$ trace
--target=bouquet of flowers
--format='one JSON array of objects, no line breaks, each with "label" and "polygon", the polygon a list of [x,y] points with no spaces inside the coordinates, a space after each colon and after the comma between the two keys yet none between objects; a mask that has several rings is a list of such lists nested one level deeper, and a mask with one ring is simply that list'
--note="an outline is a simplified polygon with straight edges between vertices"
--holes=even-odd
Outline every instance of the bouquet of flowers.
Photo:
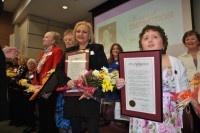
[{"label": "bouquet of flowers", "polygon": [[22,79],[18,81],[19,86],[20,85],[28,88],[31,84],[29,84],[27,79]]},{"label": "bouquet of flowers", "polygon": [[102,69],[100,71],[96,70],[93,71],[91,70],[87,72],[86,73],[83,77],[84,81],[84,84],[82,85],[89,87],[98,88],[96,87],[101,87],[103,92],[106,92],[111,91],[111,92],[115,89],[116,89],[115,81],[119,76],[119,72],[116,70],[114,70],[110,72],[108,70],[106,67],[102,67]]},{"label": "bouquet of flowers", "polygon": [[25,91],[29,93],[32,92],[33,93],[37,91],[40,87],[39,85],[35,85],[29,84],[27,79],[23,79],[19,80],[18,84],[22,86],[28,88],[23,91]]},{"label": "bouquet of flowers", "polygon": [[176,107],[179,108],[185,108],[190,102],[195,112],[200,119],[200,80],[195,80],[197,79],[193,80],[189,83],[190,87],[190,89],[183,91],[180,92],[175,94],[176,95],[173,95],[172,99],[178,103]]},{"label": "bouquet of flowers", "polygon": [[[89,93],[93,94],[93,98],[98,101],[103,97],[103,93],[108,91],[112,92],[116,89],[116,85],[115,81],[119,76],[119,72],[116,70],[114,70],[110,72],[109,73],[108,68],[104,67],[102,67],[101,70],[95,70],[85,71],[85,74],[81,76],[81,79],[77,80],[74,81],[75,87],[77,89],[88,91]],[[66,87],[60,88],[58,88],[57,91],[63,91],[71,89],[71,88],[64,86]]]},{"label": "bouquet of flowers", "polygon": [[16,76],[16,73],[11,69],[7,69],[6,71],[6,75],[11,78]]}]

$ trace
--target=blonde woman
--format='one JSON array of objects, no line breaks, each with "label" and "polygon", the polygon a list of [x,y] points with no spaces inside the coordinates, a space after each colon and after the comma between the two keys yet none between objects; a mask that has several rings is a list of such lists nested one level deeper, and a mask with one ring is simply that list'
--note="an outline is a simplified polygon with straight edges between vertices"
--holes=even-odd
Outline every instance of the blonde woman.
[{"label": "blonde woman", "polygon": [[[59,43],[60,39],[60,34],[56,32],[52,31],[45,33],[43,40],[43,45],[45,49],[46,50],[42,51],[36,64],[35,71],[34,80],[33,78],[32,84],[37,85],[42,85],[42,82],[43,80],[51,69],[55,69],[63,54],[63,53],[62,49],[57,47],[56,45]],[[55,115],[56,97],[57,97],[56,93],[46,93],[48,94],[44,94],[43,97],[39,98],[38,101],[39,118],[40,126],[40,133],[56,133],[58,132],[56,127],[55,120]]]},{"label": "blonde woman", "polygon": [[[97,102],[91,99],[87,99],[88,95],[84,96],[87,97],[80,100],[79,101],[79,97],[83,94],[81,93],[77,92],[75,96],[71,96],[69,91],[64,94],[65,103],[64,106],[64,117],[70,120],[70,123],[72,128],[72,132],[75,133],[81,133],[83,130],[82,126],[83,122],[86,122],[88,130],[88,133],[99,133],[98,121],[100,116],[100,103]],[[91,24],[85,21],[81,21],[76,24],[73,32],[74,40],[78,45],[70,48],[66,49],[66,53],[69,52],[80,50],[89,49],[90,53],[89,58],[89,69],[96,70],[94,69],[100,70],[102,66],[108,67],[108,63],[104,52],[103,45],[94,43],[94,37],[92,28]],[[61,86],[65,86],[65,85],[71,88],[75,87],[74,86],[74,83],[72,79],[65,74],[65,57],[64,55],[56,70],[56,74],[59,82]]]}]

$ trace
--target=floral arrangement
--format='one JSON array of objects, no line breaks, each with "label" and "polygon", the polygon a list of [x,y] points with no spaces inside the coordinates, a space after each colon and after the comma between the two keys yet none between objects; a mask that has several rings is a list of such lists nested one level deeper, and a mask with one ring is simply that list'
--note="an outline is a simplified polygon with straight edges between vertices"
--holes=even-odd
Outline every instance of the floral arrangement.
[{"label": "floral arrangement", "polygon": [[[85,72],[84,76],[83,74],[81,79],[77,80],[74,81],[75,85],[75,87],[84,90],[86,90],[92,94],[98,89],[96,88],[101,88],[102,90],[102,92],[109,92],[107,91],[113,92],[116,88],[116,84],[115,80],[119,77],[119,73],[118,70],[113,70],[110,72],[109,73],[108,68],[104,67],[102,67],[101,70],[95,70],[85,71]],[[58,88],[57,91],[63,91],[71,89],[72,88],[66,87],[60,88]]]},{"label": "floral arrangement", "polygon": [[189,83],[190,87],[190,89],[182,91],[173,95],[172,99],[178,103],[176,107],[178,108],[176,109],[181,108],[185,108],[190,102],[191,104],[192,105],[195,112],[200,119],[200,80],[195,79],[193,80]]},{"label": "floral arrangement", "polygon": [[23,79],[19,80],[18,84],[20,85],[28,88],[30,85],[31,84],[26,83],[29,81],[26,79]]},{"label": "floral arrangement", "polygon": [[84,86],[91,86],[95,88],[100,87],[102,87],[102,91],[104,92],[108,92],[109,91],[113,92],[113,91],[116,87],[115,82],[116,78],[120,77],[119,76],[119,72],[116,70],[114,70],[109,73],[108,69],[106,67],[102,67],[102,69],[100,71],[96,70],[93,71],[91,70],[87,72],[86,73],[83,77],[84,81]]},{"label": "floral arrangement", "polygon": [[16,76],[16,73],[11,69],[7,69],[6,72],[6,74],[8,77],[12,77],[11,78]]}]

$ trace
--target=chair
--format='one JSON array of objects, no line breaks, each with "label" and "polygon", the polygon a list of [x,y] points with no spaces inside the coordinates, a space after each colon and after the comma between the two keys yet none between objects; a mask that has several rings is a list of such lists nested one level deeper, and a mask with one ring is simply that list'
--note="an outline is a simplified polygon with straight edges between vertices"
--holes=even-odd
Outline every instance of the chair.
[{"label": "chair", "polygon": [[193,133],[194,131],[194,124],[192,115],[189,110],[190,109],[186,108],[183,110],[183,126],[182,133]]}]

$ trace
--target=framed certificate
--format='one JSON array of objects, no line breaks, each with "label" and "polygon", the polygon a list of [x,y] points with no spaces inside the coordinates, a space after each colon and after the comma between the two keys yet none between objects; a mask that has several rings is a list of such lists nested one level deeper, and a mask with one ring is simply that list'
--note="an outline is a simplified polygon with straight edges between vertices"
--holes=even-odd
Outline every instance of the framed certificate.
[{"label": "framed certificate", "polygon": [[69,77],[73,80],[77,80],[80,76],[81,74],[82,76],[85,72],[85,70],[88,70],[89,66],[89,49],[85,49],[87,50],[81,50],[73,52],[66,53],[65,64],[65,71],[68,77]]},{"label": "framed certificate", "polygon": [[55,72],[53,72],[43,86],[40,86],[42,87],[33,93],[33,94],[29,100],[33,100],[39,97],[40,97],[45,93],[53,92],[58,86],[59,85],[58,80],[56,76]]},{"label": "framed certificate", "polygon": [[163,120],[162,117],[162,74],[161,69],[162,71],[161,60],[161,51],[137,51],[135,52],[128,52],[120,53],[119,56],[120,73],[120,77],[125,79],[126,82],[124,88],[121,89],[121,100],[122,114],[140,118],[144,119],[148,119],[153,121],[157,121],[161,122]]}]

